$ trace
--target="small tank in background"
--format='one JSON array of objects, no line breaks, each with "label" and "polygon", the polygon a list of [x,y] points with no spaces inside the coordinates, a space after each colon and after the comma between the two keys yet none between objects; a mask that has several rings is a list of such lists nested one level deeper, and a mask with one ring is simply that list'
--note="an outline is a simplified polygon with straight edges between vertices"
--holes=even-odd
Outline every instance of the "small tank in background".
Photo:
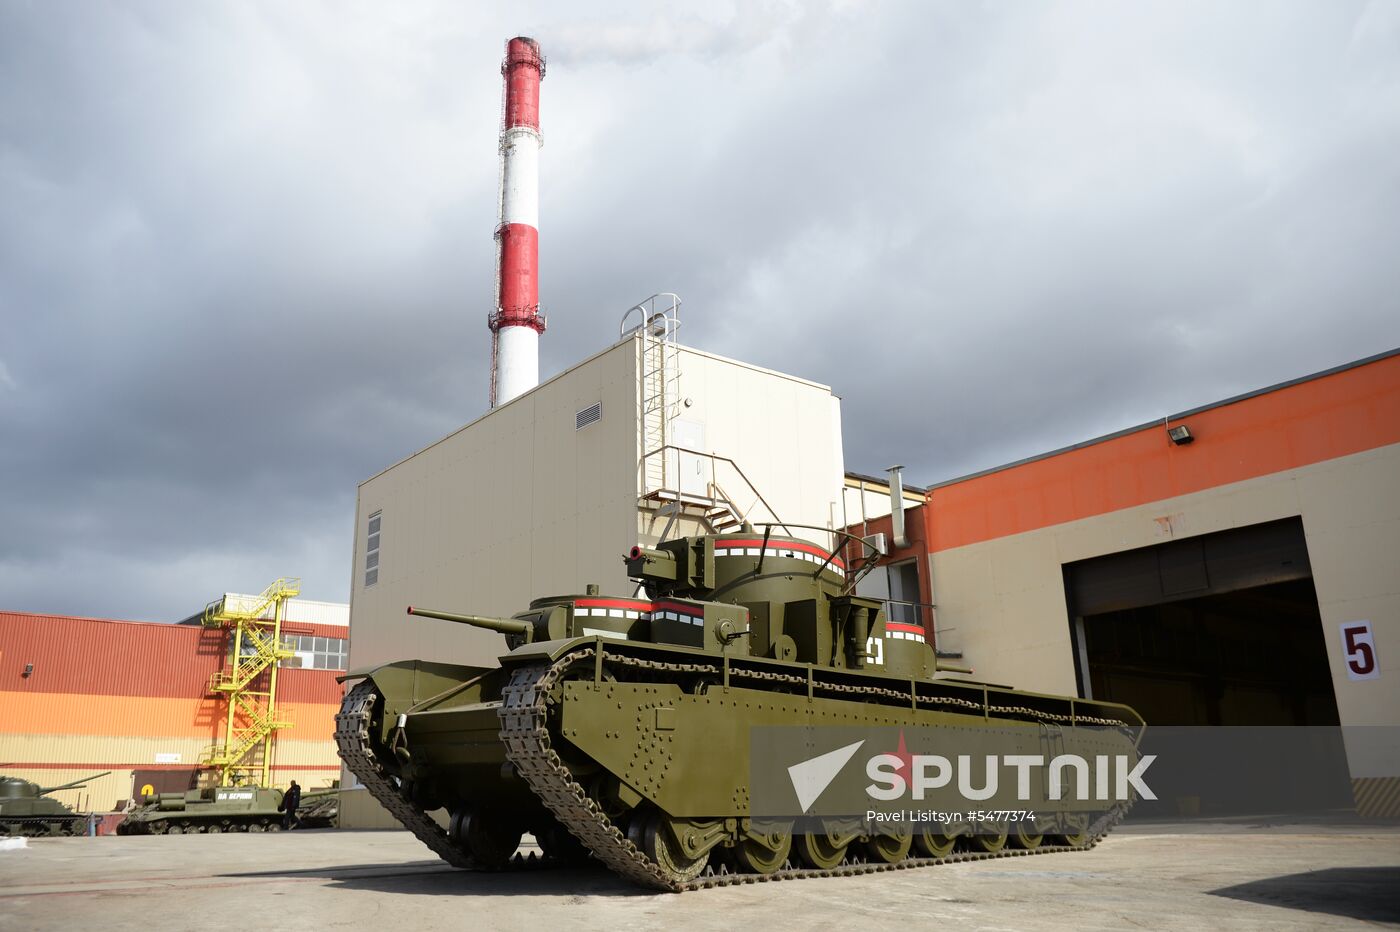
[{"label": "small tank in background", "polygon": [[82,788],[88,781],[107,775],[111,771],[96,774],[68,783],[50,787],[43,787],[34,782],[14,777],[0,777],[0,835],[13,835],[30,837],[85,834],[90,816],[86,813],[78,813],[46,795],[59,790]]},{"label": "small tank in background", "polygon": [[[182,793],[163,793],[146,797],[143,804],[132,810],[117,828],[117,833],[123,835],[152,834],[156,835],[237,832],[274,832],[282,830],[283,815],[281,808],[283,793],[280,789],[249,786],[220,786],[192,790]],[[331,789],[302,794],[303,804],[328,797],[338,801],[338,790]],[[306,805],[300,812],[310,814],[314,806]],[[299,824],[306,827],[306,819],[299,814]]]}]

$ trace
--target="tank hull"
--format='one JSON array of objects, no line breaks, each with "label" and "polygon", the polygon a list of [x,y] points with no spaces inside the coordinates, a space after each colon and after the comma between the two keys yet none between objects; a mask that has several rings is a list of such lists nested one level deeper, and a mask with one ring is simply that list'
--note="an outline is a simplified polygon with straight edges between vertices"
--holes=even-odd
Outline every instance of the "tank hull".
[{"label": "tank hull", "polygon": [[73,813],[62,806],[63,812],[58,814],[22,815],[11,815],[7,813],[0,813],[0,837],[7,836],[41,837],[50,836],[71,836],[87,834],[89,819],[87,814]]},{"label": "tank hull", "polygon": [[[748,879],[860,872],[1020,851],[1035,853],[1088,848],[1122,816],[1127,807],[1070,799],[1037,811],[1037,835],[1025,847],[1002,850],[968,825],[949,826],[942,841],[910,846],[894,860],[868,854],[882,842],[878,832],[857,824],[856,812],[833,820],[823,839],[794,835],[813,857],[798,858],[787,840],[766,852],[750,808],[753,729],[827,726],[961,730],[997,725],[1039,740],[1046,727],[1099,726],[1078,739],[1080,753],[1134,756],[1141,721],[1124,707],[948,680],[926,680],[747,656],[718,656],[702,649],[592,637],[525,645],[504,656],[500,670],[475,671],[444,691],[414,676],[416,663],[396,664],[370,672],[352,692],[337,722],[342,756],[373,795],[442,857],[460,867],[503,869],[523,832],[535,834],[549,857],[578,860],[587,855],[637,884],[672,891]],[[667,851],[679,837],[699,838],[690,848],[704,847],[704,867],[691,877],[696,850]],[[446,831],[426,813],[438,808],[450,814]]]}]

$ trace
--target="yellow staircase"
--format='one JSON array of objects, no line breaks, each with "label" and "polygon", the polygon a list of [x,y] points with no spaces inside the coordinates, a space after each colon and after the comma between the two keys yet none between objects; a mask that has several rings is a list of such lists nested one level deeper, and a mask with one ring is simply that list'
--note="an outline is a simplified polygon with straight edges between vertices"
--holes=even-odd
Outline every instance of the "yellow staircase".
[{"label": "yellow staircase", "polygon": [[226,697],[227,705],[223,743],[205,751],[201,764],[218,770],[220,786],[257,777],[259,785],[269,786],[274,732],[292,724],[278,717],[275,708],[278,662],[294,655],[282,643],[281,632],[286,600],[300,594],[301,579],[285,577],[275,581],[256,597],[231,600],[226,596],[208,603],[202,618],[206,628],[224,628],[228,633],[230,668],[212,675],[206,693]]}]

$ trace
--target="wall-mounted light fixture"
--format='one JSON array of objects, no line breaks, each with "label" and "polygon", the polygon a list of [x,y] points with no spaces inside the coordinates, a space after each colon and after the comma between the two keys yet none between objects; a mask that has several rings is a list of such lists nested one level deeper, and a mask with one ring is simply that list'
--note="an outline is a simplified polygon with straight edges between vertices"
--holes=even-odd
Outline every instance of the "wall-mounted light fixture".
[{"label": "wall-mounted light fixture", "polygon": [[34,663],[26,663],[21,677],[27,678],[31,676],[33,672],[34,668]]},{"label": "wall-mounted light fixture", "polygon": [[1175,445],[1183,445],[1191,443],[1195,439],[1188,426],[1184,425],[1178,425],[1167,429],[1167,434],[1171,442]]}]

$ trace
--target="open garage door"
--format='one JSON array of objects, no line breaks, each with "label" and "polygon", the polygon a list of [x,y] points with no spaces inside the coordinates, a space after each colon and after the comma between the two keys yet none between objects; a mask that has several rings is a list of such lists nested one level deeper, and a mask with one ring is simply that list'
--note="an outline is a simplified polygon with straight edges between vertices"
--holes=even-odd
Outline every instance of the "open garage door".
[{"label": "open garage door", "polygon": [[1151,725],[1337,725],[1338,715],[1301,519],[1294,518],[1179,540],[1065,565],[1064,571],[1081,696],[1133,705]]}]

